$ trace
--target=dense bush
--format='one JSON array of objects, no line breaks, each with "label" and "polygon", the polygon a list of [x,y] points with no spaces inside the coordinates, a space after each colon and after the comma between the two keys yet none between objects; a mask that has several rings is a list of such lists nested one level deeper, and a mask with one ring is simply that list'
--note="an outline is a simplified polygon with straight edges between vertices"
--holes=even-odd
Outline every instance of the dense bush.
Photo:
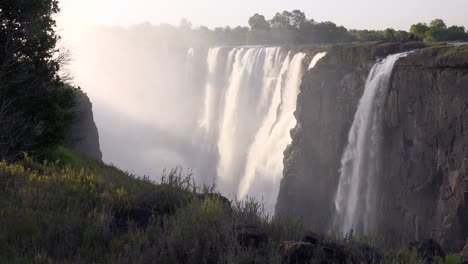
[{"label": "dense bush", "polygon": [[55,22],[52,16],[59,11],[57,0],[5,0],[0,2],[0,144],[0,160],[12,161],[21,157],[25,151],[33,155],[42,155],[47,149],[64,141],[73,116],[71,109],[74,101],[74,92],[60,80],[58,74],[62,57],[56,47],[59,37],[54,33]]}]

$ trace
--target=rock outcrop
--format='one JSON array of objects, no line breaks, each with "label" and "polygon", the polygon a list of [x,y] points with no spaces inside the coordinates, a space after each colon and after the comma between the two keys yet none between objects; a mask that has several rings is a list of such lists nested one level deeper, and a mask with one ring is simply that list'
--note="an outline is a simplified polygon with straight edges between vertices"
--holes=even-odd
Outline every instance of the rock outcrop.
[{"label": "rock outcrop", "polygon": [[[426,238],[433,238],[440,242],[445,249],[451,252],[460,252],[468,236],[468,54],[468,47],[439,46],[422,49],[397,62],[393,73],[385,110],[382,176],[377,174],[379,194],[377,222],[379,231],[390,243],[399,245]],[[330,47],[327,56],[305,75],[300,91],[296,115],[298,123],[292,134],[293,142],[285,152],[285,168],[276,210],[278,215],[291,215],[303,218],[310,225],[327,229],[333,225],[335,208],[334,200],[339,178],[340,161],[351,125],[371,67],[378,60],[391,54],[420,47],[420,44],[380,43],[382,44]]]},{"label": "rock outcrop", "polygon": [[71,132],[66,145],[70,148],[80,153],[97,160],[102,161],[102,153],[100,147],[98,130],[94,120],[92,104],[88,96],[80,90],[76,90],[75,105],[75,109],[76,117],[72,126]]}]

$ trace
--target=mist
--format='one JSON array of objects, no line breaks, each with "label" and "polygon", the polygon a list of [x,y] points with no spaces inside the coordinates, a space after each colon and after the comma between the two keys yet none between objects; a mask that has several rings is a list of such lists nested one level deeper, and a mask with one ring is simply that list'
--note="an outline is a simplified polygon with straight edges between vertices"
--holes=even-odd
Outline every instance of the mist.
[{"label": "mist", "polygon": [[[133,174],[157,180],[164,170],[181,167],[193,175],[198,184],[215,184],[222,193],[230,198],[237,197],[242,199],[251,196],[260,199],[271,212],[275,205],[283,172],[284,152],[291,142],[291,130],[296,127],[295,110],[303,74],[313,69],[316,63],[326,55],[307,56],[298,49],[284,48],[290,46],[316,45],[326,43],[348,43],[356,41],[408,41],[409,32],[390,29],[385,31],[351,30],[331,22],[317,22],[298,10],[279,12],[269,20],[263,16],[256,14],[247,26],[217,28],[195,27],[187,20],[182,20],[179,26],[146,23],[128,26],[96,25],[104,21],[109,12],[95,12],[106,8],[105,1],[97,2],[87,1],[80,3],[65,0],[63,15],[58,17],[59,27],[63,28],[63,45],[72,51],[72,60],[68,68],[74,78],[73,83],[85,91],[92,100],[95,119],[99,130],[104,162],[117,166]],[[96,11],[84,17],[87,9]],[[463,28],[462,37],[468,36]]]}]

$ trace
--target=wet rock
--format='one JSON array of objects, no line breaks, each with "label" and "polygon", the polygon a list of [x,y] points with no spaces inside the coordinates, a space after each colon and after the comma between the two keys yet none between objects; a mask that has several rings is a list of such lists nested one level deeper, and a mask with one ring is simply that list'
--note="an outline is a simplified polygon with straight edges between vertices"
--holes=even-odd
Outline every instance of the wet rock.
[{"label": "wet rock", "polygon": [[437,259],[441,259],[446,257],[446,254],[439,243],[436,241],[432,239],[427,239],[425,240],[417,241],[410,243],[410,245],[409,249],[412,250],[416,250],[420,256],[422,256],[428,263],[432,263]]}]

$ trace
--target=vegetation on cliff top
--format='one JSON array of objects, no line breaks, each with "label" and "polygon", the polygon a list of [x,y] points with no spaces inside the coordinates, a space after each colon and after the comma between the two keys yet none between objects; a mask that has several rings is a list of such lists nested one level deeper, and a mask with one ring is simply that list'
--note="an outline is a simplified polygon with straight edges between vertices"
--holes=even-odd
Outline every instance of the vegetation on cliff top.
[{"label": "vegetation on cliff top", "polygon": [[[203,26],[193,28],[191,23],[184,18],[178,27],[166,24],[160,25],[153,25],[147,24],[134,26],[127,29],[120,29],[128,34],[145,32],[158,35],[163,42],[176,43],[180,45],[184,43],[191,47],[217,45],[285,45],[290,44],[295,45],[314,44],[389,41],[412,41],[416,40],[429,42],[452,41],[468,41],[468,33],[463,26],[447,26],[442,19],[434,19],[428,26],[425,22],[412,25],[409,31],[388,28],[383,30],[349,29],[329,21],[319,22],[307,17],[305,13],[299,10],[278,12],[271,20],[258,13],[249,18],[247,27],[240,26],[234,27],[218,27],[213,29]],[[115,33],[119,30],[118,28],[106,29],[111,30]]]}]

